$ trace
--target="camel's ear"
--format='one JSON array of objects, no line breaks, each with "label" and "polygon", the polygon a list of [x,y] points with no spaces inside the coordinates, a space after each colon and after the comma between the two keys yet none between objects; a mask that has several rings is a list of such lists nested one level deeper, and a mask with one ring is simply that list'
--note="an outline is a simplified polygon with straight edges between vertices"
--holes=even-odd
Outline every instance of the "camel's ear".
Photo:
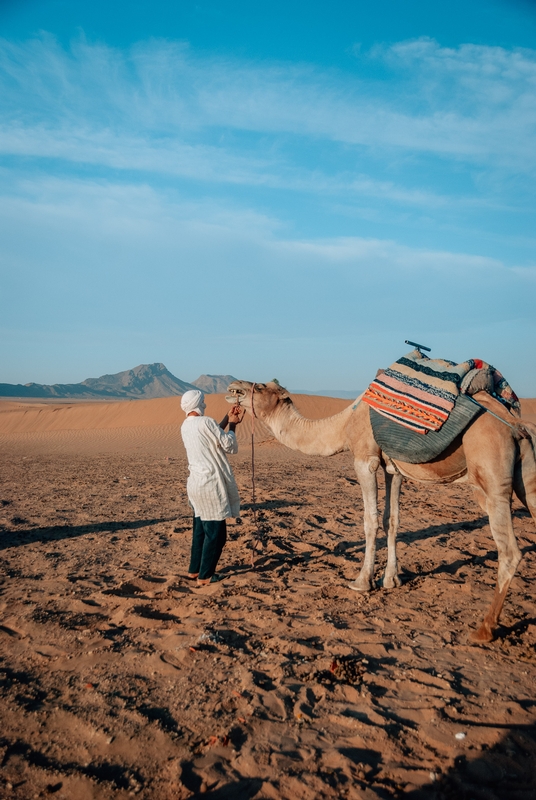
[{"label": "camel's ear", "polygon": [[277,394],[279,398],[283,400],[290,399],[290,394],[285,388],[280,385],[278,381],[271,381],[266,384],[267,388],[274,390]]}]

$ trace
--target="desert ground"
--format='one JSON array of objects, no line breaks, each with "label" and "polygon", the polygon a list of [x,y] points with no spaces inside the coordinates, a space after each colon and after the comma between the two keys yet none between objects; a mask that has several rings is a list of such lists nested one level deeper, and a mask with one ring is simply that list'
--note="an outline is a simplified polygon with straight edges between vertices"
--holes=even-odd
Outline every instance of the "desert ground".
[{"label": "desert ground", "polygon": [[[534,800],[536,793],[536,608],[533,579],[536,566],[536,527],[527,512],[514,500],[514,525],[524,557],[507,599],[498,638],[489,645],[472,646],[468,639],[490,602],[498,563],[488,524],[466,485],[421,486],[407,482],[403,488],[399,554],[404,580],[402,588],[361,595],[346,588],[358,571],[364,554],[362,501],[348,452],[326,459],[290,452],[257,427],[256,466],[258,511],[263,533],[252,570],[251,419],[239,426],[240,454],[231,458],[243,500],[242,522],[229,524],[229,540],[221,562],[222,581],[198,590],[186,577],[192,519],[185,492],[187,465],[180,437],[180,397],[162,400],[70,404],[0,401],[1,481],[0,485],[1,539],[0,645],[1,667],[0,798],[183,800],[187,798],[305,800],[320,798],[419,798],[463,800]],[[339,411],[348,401],[298,396],[295,401],[304,415],[319,418]],[[208,413],[220,420],[227,408],[223,396],[208,396]],[[523,401],[524,416],[536,420],[536,400]],[[385,558],[385,540],[380,538],[378,577]]]}]

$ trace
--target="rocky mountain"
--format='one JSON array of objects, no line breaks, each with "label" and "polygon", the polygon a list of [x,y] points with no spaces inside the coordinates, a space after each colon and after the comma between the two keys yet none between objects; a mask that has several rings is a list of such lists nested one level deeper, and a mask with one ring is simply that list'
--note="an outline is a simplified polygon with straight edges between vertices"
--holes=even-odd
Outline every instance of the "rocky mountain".
[{"label": "rocky mountain", "polygon": [[218,393],[225,393],[230,383],[236,380],[232,375],[218,375],[204,374],[192,382],[194,386],[200,389],[207,394]]},{"label": "rocky mountain", "polygon": [[[44,385],[33,383],[23,385],[0,384],[0,397],[19,397],[73,399],[95,399],[114,398],[134,399],[138,398],[149,399],[181,395],[189,389],[200,388],[207,393],[225,391],[229,383],[233,380],[232,376],[200,376],[194,385],[177,378],[161,362],[148,365],[140,365],[130,370],[97,378],[89,378],[77,384],[64,384]],[[225,388],[211,388],[219,385]]]}]

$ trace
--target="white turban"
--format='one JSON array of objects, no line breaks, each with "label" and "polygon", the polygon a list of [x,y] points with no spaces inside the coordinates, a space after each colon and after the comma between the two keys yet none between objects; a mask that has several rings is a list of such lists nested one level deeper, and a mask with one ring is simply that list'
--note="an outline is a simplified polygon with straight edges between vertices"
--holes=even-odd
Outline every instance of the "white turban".
[{"label": "white turban", "polygon": [[195,412],[201,416],[203,416],[206,407],[204,401],[204,393],[200,390],[189,390],[182,395],[181,402],[181,407],[187,416],[190,412]]}]

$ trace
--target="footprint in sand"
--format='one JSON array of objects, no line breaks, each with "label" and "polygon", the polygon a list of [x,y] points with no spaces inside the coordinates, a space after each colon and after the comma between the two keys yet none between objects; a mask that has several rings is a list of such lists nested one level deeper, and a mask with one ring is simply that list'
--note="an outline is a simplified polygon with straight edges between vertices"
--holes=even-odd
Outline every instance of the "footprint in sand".
[{"label": "footprint in sand", "polygon": [[12,638],[20,639],[25,638],[27,634],[23,632],[10,627],[6,625],[0,624],[0,632]]},{"label": "footprint in sand", "polygon": [[66,655],[65,650],[53,645],[39,645],[35,647],[35,653],[44,657],[48,658],[61,657]]},{"label": "footprint in sand", "polygon": [[106,590],[102,593],[120,597],[135,598],[140,598],[144,597],[144,588],[134,582],[127,581],[120,584],[119,586],[112,589]]},{"label": "footprint in sand", "polygon": [[168,612],[164,612],[152,607],[143,605],[135,606],[131,609],[131,613],[141,617],[147,620],[166,622],[181,622],[175,615]]},{"label": "footprint in sand", "polygon": [[184,667],[190,665],[193,661],[195,656],[195,652],[189,648],[182,648],[177,652],[167,651],[161,654],[160,658],[163,662],[172,666],[178,669],[184,669]]},{"label": "footprint in sand", "polygon": [[153,576],[148,574],[144,574],[141,578],[142,581],[147,582],[153,584],[165,584],[168,580],[167,578],[159,576]]}]

